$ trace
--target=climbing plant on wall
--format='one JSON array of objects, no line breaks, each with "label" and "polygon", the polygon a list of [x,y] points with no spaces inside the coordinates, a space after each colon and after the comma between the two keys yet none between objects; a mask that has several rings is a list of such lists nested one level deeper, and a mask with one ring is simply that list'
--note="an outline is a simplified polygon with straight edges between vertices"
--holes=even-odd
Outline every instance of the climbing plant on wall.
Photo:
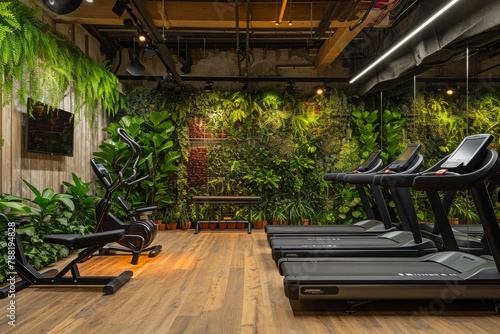
[{"label": "climbing plant on wall", "polygon": [[91,116],[100,109],[108,115],[114,115],[124,103],[118,89],[119,83],[117,77],[108,70],[107,64],[97,64],[65,36],[55,31],[40,19],[40,10],[31,8],[17,0],[0,0],[0,72],[3,78],[2,82],[3,100],[4,105],[14,98],[18,98],[24,102],[28,96],[52,106],[57,107],[61,99],[71,91],[74,97],[74,112],[79,113],[83,106],[87,106],[86,116]]}]

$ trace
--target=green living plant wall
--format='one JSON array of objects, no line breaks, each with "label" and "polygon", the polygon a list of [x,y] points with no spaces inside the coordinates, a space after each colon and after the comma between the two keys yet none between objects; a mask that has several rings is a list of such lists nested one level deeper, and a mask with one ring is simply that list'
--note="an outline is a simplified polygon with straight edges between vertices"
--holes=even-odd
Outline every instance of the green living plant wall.
[{"label": "green living plant wall", "polygon": [[115,75],[108,70],[107,64],[98,65],[65,36],[55,31],[47,24],[41,21],[41,11],[40,7],[31,8],[17,0],[0,0],[0,71],[2,79],[3,104],[9,103],[13,98],[17,98],[24,103],[28,97],[41,101],[53,107],[57,107],[61,99],[70,92],[74,95],[74,109],[75,113],[85,110],[85,116],[92,118],[100,109],[108,115],[114,115],[124,103],[118,89],[119,83]]},{"label": "green living plant wall", "polygon": [[[353,108],[348,94],[339,90],[327,97],[290,96],[274,87],[264,87],[254,92],[221,92],[205,93],[186,87],[181,95],[172,87],[164,86],[159,91],[131,85],[125,89],[130,91],[126,96],[127,105],[124,112],[129,115],[143,114],[162,109],[170,111],[176,128],[172,137],[175,149],[183,156],[183,163],[178,163],[172,188],[182,185],[182,190],[172,189],[172,193],[180,198],[173,198],[171,209],[178,215],[187,216],[185,208],[192,208],[188,200],[194,195],[223,195],[240,194],[261,196],[262,203],[255,213],[257,217],[269,220],[278,217],[299,223],[305,218],[322,223],[347,222],[338,215],[331,212],[333,196],[341,191],[331,188],[339,186],[326,183],[323,179],[324,172],[335,171],[335,166],[341,158],[339,152],[351,134],[350,112]],[[298,217],[299,212],[305,213],[308,217]],[[361,161],[358,154],[356,164]]]},{"label": "green living plant wall", "polygon": [[[467,135],[486,133],[493,135],[494,139],[488,148],[500,151],[500,89],[489,89],[475,91],[467,97],[463,95],[453,96],[452,97],[434,93],[420,93],[414,102],[415,113],[412,117],[412,124],[408,127],[409,135],[415,142],[419,142],[422,146],[421,152],[428,168],[441,158],[453,151]],[[452,207],[450,216],[459,218],[460,223],[479,223],[470,198],[466,192],[460,192]],[[420,193],[415,202],[420,220],[428,221],[433,216],[424,197]],[[497,200],[498,196],[492,196],[492,201],[495,207],[497,217],[500,217],[500,205]]]},{"label": "green living plant wall", "polygon": [[[439,96],[423,96],[414,109],[412,97],[386,96],[388,108],[381,111],[367,109],[362,98],[349,91],[335,90],[332,95],[322,97],[290,96],[274,87],[263,87],[253,92],[216,91],[212,93],[204,93],[186,86],[182,93],[170,86],[163,85],[158,91],[136,85],[127,88],[134,93],[126,94],[127,106],[125,112],[131,115],[160,110],[170,110],[175,128],[172,134],[173,146],[182,156],[183,163],[178,163],[171,185],[173,197],[170,209],[177,215],[192,216],[190,198],[194,195],[260,195],[263,201],[255,212],[255,217],[300,222],[302,218],[309,218],[318,223],[351,223],[361,219],[365,216],[354,188],[323,181],[323,173],[345,171],[360,163],[373,148],[382,148],[384,163],[394,160],[409,142],[420,142],[426,163],[424,169],[445,155],[463,138],[465,126],[470,133],[490,132],[499,139],[498,129],[498,113],[487,113],[488,109],[497,110],[499,93],[491,92],[476,100],[466,119],[455,101],[443,100],[444,109],[438,112],[431,110],[433,103],[441,100]],[[429,216],[428,205],[421,201],[419,215]],[[179,190],[174,188],[182,184],[182,197],[178,198]],[[462,124],[464,118],[467,122],[460,127],[454,126],[453,122]],[[311,217],[297,217],[297,212],[301,212]],[[491,146],[498,148],[498,139]],[[235,216],[239,213],[234,207]]]}]

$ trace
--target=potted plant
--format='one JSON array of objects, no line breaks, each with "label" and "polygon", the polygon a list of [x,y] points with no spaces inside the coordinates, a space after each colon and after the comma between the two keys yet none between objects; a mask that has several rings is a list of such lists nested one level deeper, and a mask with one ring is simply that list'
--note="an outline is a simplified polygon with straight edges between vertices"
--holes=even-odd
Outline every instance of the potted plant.
[{"label": "potted plant", "polygon": [[284,210],[288,202],[284,201],[277,201],[270,211],[270,215],[272,220],[272,224],[275,225],[283,224],[284,225],[288,224],[288,221],[286,216],[284,212]]},{"label": "potted plant", "polygon": [[253,228],[260,229],[264,229],[268,222],[267,219],[267,214],[265,209],[260,209],[252,213]]},{"label": "potted plant", "polygon": [[290,202],[284,209],[284,214],[287,218],[290,223],[296,225],[302,224],[305,219],[309,219],[314,216],[314,212],[312,208],[303,198],[300,197]]},{"label": "potted plant", "polygon": [[180,209],[180,214],[179,227],[184,230],[186,230],[190,229],[191,225],[191,220],[187,205],[187,204],[183,205],[182,205]]},{"label": "potted plant", "polygon": [[248,213],[247,208],[241,208],[237,210],[236,211],[234,215],[234,219],[237,221],[236,226],[237,229],[245,229],[246,225],[241,221],[247,221],[248,219]]}]

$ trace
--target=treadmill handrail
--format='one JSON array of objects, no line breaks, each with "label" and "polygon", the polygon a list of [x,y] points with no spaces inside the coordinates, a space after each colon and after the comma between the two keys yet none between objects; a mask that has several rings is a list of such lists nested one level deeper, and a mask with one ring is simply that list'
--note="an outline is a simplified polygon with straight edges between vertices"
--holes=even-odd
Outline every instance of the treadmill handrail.
[{"label": "treadmill handrail", "polygon": [[356,168],[348,172],[326,173],[324,175],[324,180],[329,181],[336,181],[343,182],[343,176],[349,174],[359,174],[357,173],[366,174],[375,173],[379,171],[384,167],[381,159],[377,159],[376,163],[375,163],[371,169],[365,171],[361,171]]},{"label": "treadmill handrail", "polygon": [[427,172],[439,171],[436,167],[437,163],[434,167],[414,178],[413,183],[413,187],[415,190],[436,191],[459,190],[466,190],[481,182],[485,182],[493,177],[498,170],[493,167],[498,163],[494,158],[499,154],[495,151],[489,149],[487,154],[483,161],[482,166],[474,171],[461,174],[454,173],[448,174],[444,172],[438,175],[435,173],[429,175]]},{"label": "treadmill handrail", "polygon": [[391,171],[390,175],[387,171],[388,169],[387,167],[383,168],[375,173],[371,173],[369,174],[365,173],[359,174],[346,174],[343,179],[344,183],[359,184],[375,184],[375,180],[385,175],[390,176],[395,176],[399,175],[412,174],[419,170],[423,163],[423,159],[422,155],[418,154],[412,162],[405,170],[401,171]]}]

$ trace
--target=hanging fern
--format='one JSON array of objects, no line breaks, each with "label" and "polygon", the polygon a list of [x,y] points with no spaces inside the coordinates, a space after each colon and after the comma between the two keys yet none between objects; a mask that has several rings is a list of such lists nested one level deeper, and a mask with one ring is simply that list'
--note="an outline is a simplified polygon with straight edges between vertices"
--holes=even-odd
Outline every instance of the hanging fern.
[{"label": "hanging fern", "polygon": [[118,90],[119,82],[115,75],[110,71],[107,64],[97,64],[62,34],[52,30],[50,26],[40,20],[39,8],[35,9],[29,7],[17,0],[0,0],[0,70],[3,76],[3,105],[8,104],[15,96],[24,102],[28,96],[54,107],[58,106],[60,100],[71,91],[74,97],[74,113],[82,111],[90,118],[94,117],[99,110],[110,116],[114,116],[123,105],[123,100]]}]

